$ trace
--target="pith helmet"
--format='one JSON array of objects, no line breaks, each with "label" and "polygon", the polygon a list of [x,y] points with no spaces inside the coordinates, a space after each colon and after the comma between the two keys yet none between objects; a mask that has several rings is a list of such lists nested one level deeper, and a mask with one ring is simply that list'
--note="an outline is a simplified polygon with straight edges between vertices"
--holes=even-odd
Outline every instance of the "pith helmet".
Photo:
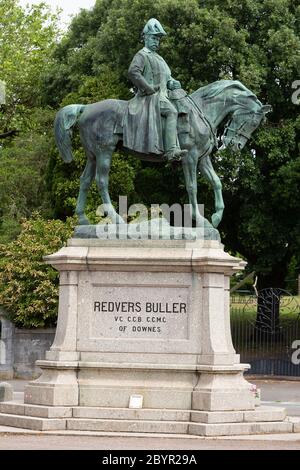
[{"label": "pith helmet", "polygon": [[153,34],[162,36],[166,36],[167,34],[158,20],[154,18],[151,18],[147,23],[144,28],[142,34],[144,36],[148,34]]}]

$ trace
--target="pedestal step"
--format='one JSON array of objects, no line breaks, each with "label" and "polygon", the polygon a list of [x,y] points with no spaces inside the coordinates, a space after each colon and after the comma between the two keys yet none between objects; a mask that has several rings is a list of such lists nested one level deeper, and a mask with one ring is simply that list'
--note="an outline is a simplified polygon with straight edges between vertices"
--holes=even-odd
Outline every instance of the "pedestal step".
[{"label": "pedestal step", "polygon": [[73,411],[72,418],[97,419],[129,420],[142,420],[146,421],[150,420],[155,421],[176,421],[183,422],[181,421],[190,422],[191,413],[189,410],[145,409],[112,408],[84,407],[73,407]]},{"label": "pedestal step", "polygon": [[164,421],[136,420],[124,420],[102,419],[78,419],[75,418],[67,420],[67,429],[75,431],[88,431],[117,432],[148,433],[177,434],[188,434],[189,422]]},{"label": "pedestal step", "polygon": [[176,434],[188,434],[202,436],[212,436],[235,435],[299,432],[300,420],[290,418],[286,419],[286,414],[284,408],[270,407],[260,407],[252,411],[237,411],[213,412],[182,410],[152,409],[105,408],[91,407],[52,407],[8,402],[0,404],[0,425],[16,427],[39,431],[54,431],[58,430],[73,431],[118,432]]},{"label": "pedestal step", "polygon": [[4,402],[0,404],[0,418],[2,414],[13,415],[19,415],[33,417],[53,419],[58,418],[63,418],[72,417],[72,407],[52,406],[54,407],[49,406],[25,404],[13,402]]},{"label": "pedestal step", "polygon": [[200,423],[214,424],[219,423],[254,422],[283,421],[286,416],[285,408],[266,406],[260,406],[254,410],[246,411],[196,411],[184,410],[162,409],[144,409],[112,408],[88,407],[73,407],[51,406],[25,404],[14,402],[4,402],[0,404],[0,413],[53,419],[58,418],[71,418],[128,420],[132,419],[139,420],[170,421],[190,421]]},{"label": "pedestal step", "polygon": [[61,418],[57,419],[41,418],[8,414],[4,414],[0,413],[0,425],[5,426],[9,426],[17,428],[21,428],[39,431],[47,431],[66,430],[66,420]]},{"label": "pedestal step", "polygon": [[286,412],[285,408],[264,406],[261,406],[253,410],[245,411],[191,411],[191,421],[193,422],[211,424],[235,423],[252,422],[268,422],[283,421],[286,417]]},{"label": "pedestal step", "polygon": [[286,421],[281,422],[266,422],[244,423],[237,423],[215,424],[208,424],[204,423],[190,424],[189,429],[189,434],[209,437],[216,436],[244,435],[261,434],[270,434],[289,433],[293,432],[293,423]]}]

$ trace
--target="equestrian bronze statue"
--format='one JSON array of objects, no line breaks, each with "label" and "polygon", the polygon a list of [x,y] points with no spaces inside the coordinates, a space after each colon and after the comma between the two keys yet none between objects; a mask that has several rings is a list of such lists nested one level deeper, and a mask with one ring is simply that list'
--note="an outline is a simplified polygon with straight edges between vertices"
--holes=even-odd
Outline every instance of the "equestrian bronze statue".
[{"label": "equestrian bronze statue", "polygon": [[197,196],[197,175],[199,170],[213,187],[215,199],[215,210],[211,217],[212,225],[216,228],[222,219],[224,208],[221,183],[213,168],[210,155],[217,144],[217,132],[220,125],[226,122],[221,140],[223,148],[227,147],[235,151],[242,150],[254,131],[262,122],[266,114],[271,111],[271,106],[262,104],[254,94],[237,80],[221,80],[200,88],[189,95],[181,88],[181,83],[172,77],[170,69],[162,57],[156,53],[160,40],[166,33],[158,21],[151,18],[143,30],[143,36],[145,47],[136,54],[129,68],[129,77],[135,87],[135,97],[129,101],[110,99],[87,105],[74,104],[62,108],[57,114],[55,121],[55,134],[57,146],[64,161],[71,162],[73,158],[71,143],[72,129],[78,124],[81,141],[85,150],[87,161],[85,169],[80,179],[80,190],[77,202],[76,213],[79,219],[79,225],[90,225],[85,213],[87,195],[91,184],[95,179],[108,216],[116,223],[124,222],[111,203],[109,191],[109,173],[113,155],[116,150],[130,153],[138,158],[158,163],[179,161],[182,166],[193,219],[198,223],[204,220],[199,211]]}]

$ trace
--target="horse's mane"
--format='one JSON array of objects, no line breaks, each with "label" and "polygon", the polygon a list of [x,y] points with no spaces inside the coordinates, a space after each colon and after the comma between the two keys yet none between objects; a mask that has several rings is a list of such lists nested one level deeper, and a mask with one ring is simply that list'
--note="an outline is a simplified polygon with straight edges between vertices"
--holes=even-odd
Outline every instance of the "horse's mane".
[{"label": "horse's mane", "polygon": [[255,94],[254,94],[248,89],[240,82],[236,80],[219,80],[198,89],[198,90],[191,94],[191,98],[200,100],[204,105],[206,101],[213,99],[222,93],[227,89],[234,88],[242,92],[243,97],[248,97],[252,98],[257,102],[259,102]]}]

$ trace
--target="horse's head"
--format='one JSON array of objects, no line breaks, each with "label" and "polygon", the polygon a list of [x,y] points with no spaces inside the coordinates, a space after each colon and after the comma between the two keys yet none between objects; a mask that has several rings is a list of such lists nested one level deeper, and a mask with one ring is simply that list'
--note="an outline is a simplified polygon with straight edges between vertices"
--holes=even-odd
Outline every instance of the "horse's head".
[{"label": "horse's head", "polygon": [[242,150],[254,131],[258,128],[268,112],[272,111],[272,107],[269,105],[262,105],[259,100],[256,99],[251,101],[251,106],[243,107],[238,107],[232,114],[230,119],[225,127],[223,137],[222,135],[223,146],[231,148],[234,151]]},{"label": "horse's head", "polygon": [[255,94],[245,87],[242,83],[237,80],[220,80],[203,87],[191,94],[190,98],[201,108],[211,125],[212,129],[216,129],[224,120],[228,116],[224,131],[222,138],[223,144],[220,150],[226,147],[230,147],[235,151],[243,149],[248,140],[263,120],[266,114],[272,110],[271,105],[263,105],[258,99]]}]

